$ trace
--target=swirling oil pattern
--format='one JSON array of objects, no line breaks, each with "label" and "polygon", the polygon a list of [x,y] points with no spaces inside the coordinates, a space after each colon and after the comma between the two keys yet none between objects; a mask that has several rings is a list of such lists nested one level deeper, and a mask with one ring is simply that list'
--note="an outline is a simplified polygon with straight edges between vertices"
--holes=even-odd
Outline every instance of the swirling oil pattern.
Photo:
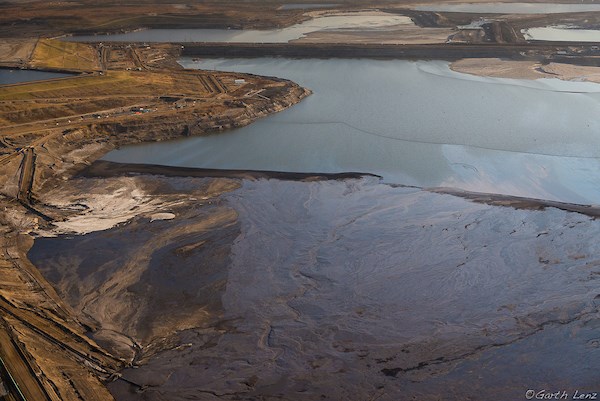
[{"label": "swirling oil pattern", "polygon": [[[528,390],[598,391],[600,360],[599,280],[600,276],[600,222],[586,216],[554,209],[532,210],[479,204],[457,197],[380,183],[375,177],[340,181],[293,182],[276,180],[244,181],[242,187],[224,196],[222,205],[237,212],[236,234],[220,254],[218,308],[210,312],[219,318],[201,326],[180,330],[143,348],[138,368],[128,369],[109,387],[118,400],[365,400],[524,400]],[[94,235],[87,245],[62,238],[37,241],[31,255],[34,261],[60,289],[82,266],[76,257],[94,247],[104,247],[124,227]],[[182,269],[210,264],[207,252],[168,253],[164,248],[146,256],[155,269],[161,270],[155,258],[170,258],[169,269],[175,269],[180,258]],[[190,290],[194,279],[199,290],[215,279],[214,275],[187,277],[184,297],[169,287],[172,305],[184,307],[198,298]],[[164,284],[137,282],[138,296],[159,297]],[[194,220],[188,217],[161,222],[165,231]],[[150,313],[145,319],[150,322],[174,317]],[[111,293],[97,295],[98,303],[110,302]],[[163,232],[155,227],[152,235],[162,239]],[[132,237],[128,247],[142,246]]]}]

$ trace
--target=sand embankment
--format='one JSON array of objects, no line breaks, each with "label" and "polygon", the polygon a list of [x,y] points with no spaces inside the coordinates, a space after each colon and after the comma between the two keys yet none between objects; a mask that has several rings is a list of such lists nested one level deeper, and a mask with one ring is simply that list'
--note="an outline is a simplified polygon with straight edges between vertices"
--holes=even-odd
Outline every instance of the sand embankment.
[{"label": "sand embankment", "polygon": [[600,83],[600,67],[579,65],[553,62],[547,63],[528,60],[514,60],[494,58],[468,58],[452,62],[450,68],[455,71],[480,76],[508,78],[523,79],[529,79],[552,78],[566,80],[587,81]]}]

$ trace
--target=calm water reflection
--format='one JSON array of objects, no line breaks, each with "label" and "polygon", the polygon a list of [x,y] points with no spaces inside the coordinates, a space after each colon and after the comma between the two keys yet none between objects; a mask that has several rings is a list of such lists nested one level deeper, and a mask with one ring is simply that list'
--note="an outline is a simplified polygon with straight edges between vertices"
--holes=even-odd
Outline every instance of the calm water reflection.
[{"label": "calm water reflection", "polygon": [[600,203],[600,147],[596,146],[600,132],[600,84],[547,80],[530,81],[510,79],[476,77],[451,71],[445,61],[424,62],[356,60],[330,60],[242,59],[236,60],[207,60],[201,63],[183,60],[185,67],[241,71],[289,78],[314,91],[313,95],[285,112],[263,119],[247,127],[208,137],[125,147],[106,156],[106,160],[208,168],[320,172],[358,171],[379,174],[388,182],[427,187],[439,186],[582,203]]},{"label": "calm water reflection", "polygon": [[0,84],[11,84],[25,82],[36,81],[57,78],[66,77],[70,75],[68,74],[57,73],[40,71],[28,70],[22,70],[0,69]]}]

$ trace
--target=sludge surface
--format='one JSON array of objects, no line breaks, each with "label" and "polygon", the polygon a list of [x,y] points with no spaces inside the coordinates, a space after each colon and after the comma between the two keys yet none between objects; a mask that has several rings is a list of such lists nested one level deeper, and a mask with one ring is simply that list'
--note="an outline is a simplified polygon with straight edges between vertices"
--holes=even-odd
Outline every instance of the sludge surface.
[{"label": "sludge surface", "polygon": [[[352,400],[523,399],[528,389],[597,391],[599,363],[598,319],[600,263],[597,238],[600,233],[600,223],[584,215],[550,208],[539,212],[478,204],[456,197],[380,184],[373,178],[359,180],[304,182],[270,180],[244,181],[243,188],[222,196],[225,205],[238,213],[239,235],[232,237],[229,259],[219,258],[224,285],[214,294],[221,299],[210,325],[173,332],[164,339],[155,339],[139,361],[141,366],[123,372],[124,379],[109,385],[117,400],[152,400],[217,399]],[[56,283],[71,279],[68,274],[56,277],[43,267],[58,258],[76,255],[83,250],[71,247],[65,239],[52,239],[53,252],[32,260]],[[187,248],[185,268],[208,263],[206,256]],[[95,246],[101,249],[112,235],[123,226],[95,236]],[[173,293],[172,304],[185,306],[186,299]],[[165,228],[182,223],[179,218],[160,222]],[[197,277],[200,289],[204,278]]]}]

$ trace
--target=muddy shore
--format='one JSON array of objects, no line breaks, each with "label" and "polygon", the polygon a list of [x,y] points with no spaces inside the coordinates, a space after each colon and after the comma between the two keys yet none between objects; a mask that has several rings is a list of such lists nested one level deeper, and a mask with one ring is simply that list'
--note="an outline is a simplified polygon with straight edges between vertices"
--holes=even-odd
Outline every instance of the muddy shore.
[{"label": "muddy shore", "polygon": [[[598,266],[593,232],[600,230],[596,218],[555,208],[532,200],[471,196],[477,202],[446,194],[381,184],[376,177],[291,181],[264,177],[245,179],[192,177],[198,174],[181,168],[166,178],[164,168],[147,166],[127,174],[127,166],[119,166],[119,171],[106,178],[79,177],[46,197],[81,207],[61,224],[58,238],[38,239],[29,256],[81,321],[91,326],[93,339],[133,365],[108,387],[117,400],[252,399],[274,397],[303,400],[332,399],[364,400],[373,395],[392,401],[403,395],[431,401],[451,393],[453,399],[475,398],[484,391],[492,391],[487,400],[520,398],[527,389],[557,385],[594,392],[598,350],[594,327],[598,326],[597,289]],[[113,196],[118,187],[120,208],[111,213],[112,218],[121,214],[128,219],[107,230],[72,235],[104,218],[102,199]],[[560,364],[554,347],[572,357]],[[535,368],[541,364],[553,367],[549,370]]]},{"label": "muddy shore", "polygon": [[[274,57],[301,58],[362,58],[385,59],[437,59],[453,61],[465,58],[482,58],[537,59],[553,56],[560,52],[571,51],[574,46],[583,49],[590,48],[590,44],[577,43],[511,44],[487,44],[483,45],[471,44],[428,44],[402,45],[390,44],[386,45],[366,44],[336,44],[308,43],[294,42],[296,43],[271,44],[233,43],[229,44],[215,43],[186,43],[181,55],[190,57],[243,58]],[[578,57],[577,62],[586,58]]]},{"label": "muddy shore", "polygon": [[305,180],[315,181],[318,180],[339,180],[357,178],[367,176],[375,176],[371,174],[347,172],[343,173],[298,173],[271,171],[231,170],[206,169],[140,164],[115,163],[102,160],[98,160],[82,171],[77,176],[92,178],[104,178],[133,175],[138,174],[159,175],[167,177],[184,177],[227,178],[253,180],[262,179]]},{"label": "muddy shore", "polygon": [[506,78],[527,79],[540,79],[542,78],[593,82],[600,83],[600,70],[595,63],[595,58],[585,59],[578,59],[576,63],[571,60],[566,59],[542,60],[517,60],[493,58],[483,58],[479,59],[467,58],[452,62],[450,68],[455,71],[474,75]]},{"label": "muddy shore", "polygon": [[[9,401],[18,400],[22,388],[26,400],[112,400],[104,384],[117,378],[122,368],[131,364],[136,354],[135,342],[130,337],[114,334],[115,330],[92,315],[75,313],[25,256],[33,243],[34,233],[49,235],[77,232],[83,233],[109,229],[164,204],[128,180],[111,183],[102,179],[90,180],[85,190],[71,181],[73,176],[105,153],[118,146],[144,141],[157,141],[194,135],[206,135],[249,124],[259,118],[286,109],[311,93],[289,81],[240,74],[230,75],[205,74],[165,68],[175,64],[167,60],[156,66],[150,61],[157,53],[166,59],[174,55],[159,48],[146,55],[118,48],[101,53],[87,46],[38,41],[27,63],[50,70],[63,69],[84,74],[70,78],[4,86],[0,89],[3,100],[0,169],[3,173],[0,182],[0,225],[3,235],[0,245],[0,312],[0,381],[7,386]],[[202,188],[198,197],[210,197],[212,192],[220,193],[236,183],[215,181]],[[188,198],[174,194],[167,207],[186,205]],[[152,215],[154,220],[168,219],[172,214],[157,212]],[[217,229],[223,221],[217,218],[206,230]],[[127,63],[138,63],[140,71],[131,73]],[[69,52],[72,45],[90,54]],[[244,85],[235,85],[234,79],[242,79]],[[77,96],[78,102],[74,103],[68,96]],[[20,55],[9,46],[8,53]],[[104,66],[102,73],[93,70]]]}]

